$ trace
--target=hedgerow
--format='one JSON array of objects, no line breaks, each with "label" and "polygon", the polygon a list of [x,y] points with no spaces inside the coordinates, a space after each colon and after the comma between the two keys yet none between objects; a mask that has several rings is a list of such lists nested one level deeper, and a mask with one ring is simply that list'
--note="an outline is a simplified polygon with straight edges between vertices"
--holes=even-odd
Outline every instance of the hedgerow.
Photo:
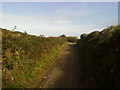
[{"label": "hedgerow", "polygon": [[[51,59],[53,59],[55,55],[54,53],[58,51],[60,47],[64,45],[67,41],[67,39],[66,38],[54,37],[47,37],[49,38],[37,36],[31,35],[27,35],[29,34],[13,31],[15,32],[7,30],[3,29],[2,30],[2,62],[3,68],[2,66],[3,76],[3,87],[26,87],[31,85],[31,88],[34,81],[34,77],[35,78],[40,74],[40,70],[44,71],[47,67],[47,63],[51,61]],[[52,54],[53,52],[53,56]]]},{"label": "hedgerow", "polygon": [[85,34],[81,35],[81,39],[78,41],[77,46],[79,50],[80,54],[80,60],[82,61],[85,72],[86,80],[89,85],[89,87],[120,87],[120,25],[116,25],[118,26],[111,26],[107,28],[100,32],[96,31],[89,34]]}]

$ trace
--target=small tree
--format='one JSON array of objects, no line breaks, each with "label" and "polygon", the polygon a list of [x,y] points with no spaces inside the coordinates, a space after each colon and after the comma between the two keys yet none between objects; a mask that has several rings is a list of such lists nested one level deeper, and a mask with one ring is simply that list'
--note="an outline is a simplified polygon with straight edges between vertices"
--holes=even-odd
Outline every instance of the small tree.
[{"label": "small tree", "polygon": [[24,33],[27,34],[26,30]]},{"label": "small tree", "polygon": [[14,26],[12,30],[13,31],[15,31],[17,27],[18,26]]}]

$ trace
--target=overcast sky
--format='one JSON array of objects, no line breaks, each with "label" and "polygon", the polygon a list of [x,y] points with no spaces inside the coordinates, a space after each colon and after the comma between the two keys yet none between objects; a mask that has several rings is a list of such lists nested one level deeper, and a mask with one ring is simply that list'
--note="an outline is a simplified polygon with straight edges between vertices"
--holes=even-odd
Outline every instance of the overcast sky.
[{"label": "overcast sky", "polygon": [[64,34],[68,36],[75,36],[79,37],[81,33],[88,33],[96,30],[100,30],[104,28],[108,25],[116,25],[118,22],[118,3],[116,2],[3,2],[2,5],[2,28],[6,28],[11,30],[14,26],[17,26],[17,30],[20,31],[24,32],[25,30],[30,34],[38,35],[43,34],[46,36],[58,36],[62,34]]}]

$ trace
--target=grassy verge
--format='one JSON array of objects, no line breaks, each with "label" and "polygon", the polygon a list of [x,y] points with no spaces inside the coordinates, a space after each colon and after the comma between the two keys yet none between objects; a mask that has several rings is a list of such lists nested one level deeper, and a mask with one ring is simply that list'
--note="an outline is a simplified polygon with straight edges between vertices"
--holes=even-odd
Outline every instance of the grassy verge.
[{"label": "grassy verge", "polygon": [[49,53],[44,56],[43,55],[41,62],[42,60],[41,65],[41,69],[39,69],[39,74],[36,78],[36,83],[35,81],[36,84],[34,85],[38,85],[39,81],[43,76],[55,62],[56,60],[56,58],[62,50],[66,47],[67,43],[63,45],[64,46],[54,48],[51,52],[52,53]]}]

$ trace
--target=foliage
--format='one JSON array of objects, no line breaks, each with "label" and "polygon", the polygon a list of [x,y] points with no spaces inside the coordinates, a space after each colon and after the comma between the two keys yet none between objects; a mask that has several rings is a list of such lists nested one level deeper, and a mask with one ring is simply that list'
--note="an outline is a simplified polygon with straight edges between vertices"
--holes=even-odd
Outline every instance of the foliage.
[{"label": "foliage", "polygon": [[69,42],[72,43],[76,43],[78,41],[77,37],[73,36],[69,36],[67,37],[67,36],[63,34],[61,35],[59,36],[63,38],[67,38],[68,43]]},{"label": "foliage", "polygon": [[70,42],[74,43],[78,41],[77,37],[73,36],[69,36],[68,38],[67,36],[67,41]]},{"label": "foliage", "polygon": [[96,31],[86,35],[86,34],[81,35],[81,39],[78,41],[77,46],[79,49],[80,54],[81,58],[80,58],[83,64],[83,66],[86,72],[86,74],[85,72],[86,78],[89,84],[89,87],[120,87],[120,68],[120,25],[116,25],[118,26],[111,26],[107,28],[100,32]]},{"label": "foliage", "polygon": [[61,35],[59,36],[61,37],[65,37],[67,36],[63,34]]},{"label": "foliage", "polygon": [[87,36],[87,34],[82,34],[81,37],[81,39],[85,39]]},{"label": "foliage", "polygon": [[[59,51],[60,47],[64,45],[67,41],[67,39],[66,38],[56,37],[49,37],[49,38],[37,36],[26,34],[28,33],[23,33],[14,31],[10,31],[5,29],[2,29],[2,51],[3,49],[2,56],[3,56],[2,58],[3,68],[2,66],[3,74],[3,87],[8,87],[15,86],[14,84],[21,87],[33,87],[34,84],[33,83],[36,77],[42,72],[48,68],[50,62],[54,62],[51,60],[57,55],[53,53],[57,53]],[[46,58],[43,58],[44,57]]]}]

